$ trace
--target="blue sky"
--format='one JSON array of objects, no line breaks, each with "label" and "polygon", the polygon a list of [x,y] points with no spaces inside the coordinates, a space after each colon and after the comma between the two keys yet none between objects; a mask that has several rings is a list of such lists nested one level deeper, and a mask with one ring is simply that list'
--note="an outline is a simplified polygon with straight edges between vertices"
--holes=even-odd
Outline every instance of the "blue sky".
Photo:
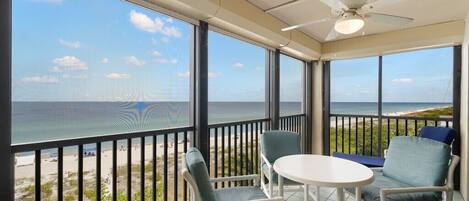
[{"label": "blue sky", "polygon": [[[90,2],[82,0],[14,0],[13,5],[13,101],[188,101],[189,95],[190,36],[192,25],[122,1],[104,0]],[[452,94],[452,48],[439,48],[383,56],[383,100],[387,102],[450,102]],[[215,32],[209,32],[209,101],[264,101],[265,92],[265,49]],[[332,61],[331,97],[332,101],[352,102],[373,102],[377,100],[377,75],[378,57]],[[301,81],[301,61],[281,55],[280,101],[300,101],[302,92]]]},{"label": "blue sky", "polygon": [[[13,101],[188,101],[189,95],[190,36],[192,25],[125,2],[108,0],[92,1],[46,0],[14,0],[13,8]],[[209,101],[264,101],[264,49],[214,32],[209,33]],[[284,101],[299,101],[297,86],[301,79],[296,61],[284,61],[283,70],[287,76],[283,76],[284,87],[282,97]]]},{"label": "blue sky", "polygon": [[[452,102],[452,83],[453,53],[452,47],[442,48],[430,49],[394,54],[383,56],[383,102]],[[332,61],[331,66],[331,100],[337,102],[377,102],[378,94],[378,57],[369,57],[356,59]]]}]

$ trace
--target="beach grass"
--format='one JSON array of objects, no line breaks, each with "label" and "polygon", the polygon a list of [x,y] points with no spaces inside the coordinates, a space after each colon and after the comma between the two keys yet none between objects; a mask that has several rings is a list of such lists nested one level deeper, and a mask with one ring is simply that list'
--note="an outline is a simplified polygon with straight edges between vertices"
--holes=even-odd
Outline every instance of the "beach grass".
[{"label": "beach grass", "polygon": [[[336,129],[335,126],[330,128],[330,153],[338,152],[374,156],[380,155],[379,148],[379,135],[379,121],[376,117],[372,122],[370,118],[362,119],[364,118],[350,118],[350,123],[347,117],[344,118],[344,124],[339,116],[338,121],[339,123]],[[409,120],[399,119],[394,118],[386,119],[382,119],[381,136],[382,143],[381,146],[382,150],[387,149],[389,141],[393,136],[417,136],[420,131],[425,125],[430,126],[446,126],[445,123],[441,122],[418,120],[409,119]],[[398,117],[422,117],[430,119],[436,119],[442,116],[452,116],[452,107],[447,107],[445,108],[438,108],[404,114]]]}]

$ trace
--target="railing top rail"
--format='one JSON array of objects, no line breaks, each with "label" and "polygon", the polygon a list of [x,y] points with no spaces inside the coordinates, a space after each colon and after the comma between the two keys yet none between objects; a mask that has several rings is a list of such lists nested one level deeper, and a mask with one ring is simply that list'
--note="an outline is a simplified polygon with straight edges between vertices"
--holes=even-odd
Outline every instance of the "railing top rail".
[{"label": "railing top rail", "polygon": [[330,117],[336,117],[334,116],[341,117],[357,117],[361,118],[359,117],[372,118],[377,118],[380,116],[376,115],[369,115],[353,114],[330,114]]},{"label": "railing top rail", "polygon": [[304,114],[295,114],[291,115],[281,116],[279,117],[280,119],[284,118],[299,117],[306,116],[306,114],[302,113]]},{"label": "railing top rail", "polygon": [[[439,118],[423,117],[405,116],[397,116],[383,115],[382,118],[387,119],[394,119],[413,120],[419,120],[438,121],[451,121],[454,119],[451,117],[437,117]],[[353,117],[364,118],[362,117],[369,118],[379,118],[379,116],[377,115],[367,115],[349,114],[330,114],[330,117]]]},{"label": "railing top rail", "polygon": [[122,140],[131,138],[135,138],[151,136],[155,136],[173,133],[177,133],[189,131],[193,131],[194,127],[190,126],[185,127],[170,128],[157,130],[135,132],[123,133],[107,135],[86,137],[66,139],[64,139],[45,141],[28,143],[12,144],[12,152],[15,153],[26,152],[38,150],[57,148],[62,147],[82,145],[87,144],[91,144],[99,142],[103,142],[117,140]]},{"label": "railing top rail", "polygon": [[262,118],[262,119],[244,120],[242,121],[226,122],[211,124],[208,125],[209,129],[216,128],[232,126],[243,124],[257,123],[260,122],[270,121],[270,118]]}]

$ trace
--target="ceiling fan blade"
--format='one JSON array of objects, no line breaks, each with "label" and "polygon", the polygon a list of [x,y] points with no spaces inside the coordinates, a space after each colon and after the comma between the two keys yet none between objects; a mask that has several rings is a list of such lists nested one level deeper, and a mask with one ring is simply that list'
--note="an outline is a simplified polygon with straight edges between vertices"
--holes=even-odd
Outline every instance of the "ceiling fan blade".
[{"label": "ceiling fan blade", "polygon": [[336,39],[340,34],[336,31],[335,31],[334,27],[333,27],[326,37],[325,40],[326,41],[330,41]]},{"label": "ceiling fan blade", "polygon": [[343,10],[347,10],[350,8],[340,0],[320,0],[320,1],[328,6],[333,9],[336,10],[342,11]]},{"label": "ceiling fan blade", "polygon": [[379,0],[342,0],[342,1],[348,8],[359,9],[363,7],[364,5],[376,2],[377,1]]},{"label": "ceiling fan blade", "polygon": [[411,22],[414,20],[413,18],[398,16],[386,14],[378,13],[368,13],[364,16],[367,18],[376,22],[383,23],[385,23],[393,25],[403,25]]},{"label": "ceiling fan blade", "polygon": [[334,18],[322,18],[324,19],[315,20],[299,24],[291,26],[284,28],[280,29],[283,31],[287,31],[295,29],[306,26],[313,24],[325,22],[330,20],[334,20]]}]

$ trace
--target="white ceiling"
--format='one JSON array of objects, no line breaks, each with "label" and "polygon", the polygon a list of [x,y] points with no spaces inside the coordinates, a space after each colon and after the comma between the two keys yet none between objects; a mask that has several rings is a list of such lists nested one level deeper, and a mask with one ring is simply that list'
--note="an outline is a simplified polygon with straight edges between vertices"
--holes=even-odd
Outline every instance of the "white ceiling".
[{"label": "white ceiling", "polygon": [[[335,39],[336,40],[360,36],[385,32],[402,29],[427,25],[457,20],[461,20],[465,18],[469,11],[469,0],[397,0],[396,3],[373,9],[372,11],[375,12],[408,17],[414,18],[414,21],[403,26],[394,26],[386,24],[376,23],[370,20],[367,20],[363,29],[356,33],[349,35],[342,35]],[[293,25],[329,17],[333,17],[331,9],[319,0],[298,0],[298,2],[274,11],[270,12],[270,14],[290,25]],[[301,31],[318,40],[324,42],[327,35],[333,26],[334,21],[329,21],[300,28]],[[261,9],[265,10],[293,0],[247,0]],[[390,1],[388,0],[379,0],[382,1]]]}]

